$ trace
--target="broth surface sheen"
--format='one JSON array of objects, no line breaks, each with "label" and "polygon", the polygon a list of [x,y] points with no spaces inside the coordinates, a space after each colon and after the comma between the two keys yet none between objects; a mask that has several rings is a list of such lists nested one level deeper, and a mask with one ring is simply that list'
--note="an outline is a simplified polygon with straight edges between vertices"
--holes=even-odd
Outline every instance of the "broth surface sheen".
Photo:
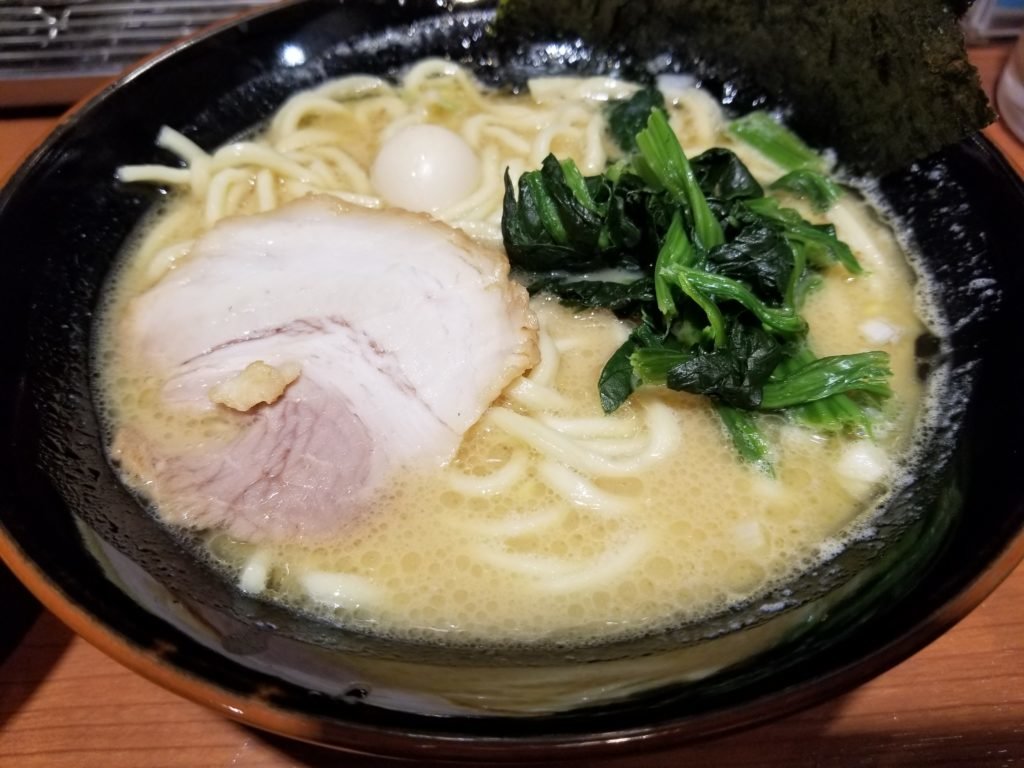
[{"label": "broth surface sheen", "polygon": [[[891,357],[893,391],[883,424],[870,441],[828,437],[780,418],[767,421],[766,434],[775,450],[775,478],[742,464],[706,398],[644,387],[613,415],[602,414],[595,383],[606,360],[624,340],[631,327],[604,310],[574,311],[543,295],[530,303],[540,323],[541,362],[504,392],[466,436],[454,461],[441,471],[398,475],[358,519],[330,538],[259,544],[235,540],[218,530],[202,531],[206,554],[246,591],[363,631],[418,641],[510,646],[549,641],[581,646],[636,636],[714,614],[764,593],[839,551],[894,482],[924,408],[925,386],[917,377],[914,345],[926,328],[927,300],[891,229],[869,205],[848,191],[828,214],[815,214],[797,199],[784,199],[810,220],[832,223],[866,270],[859,278],[833,266],[801,311],[810,324],[809,345],[820,356],[884,349]],[[177,451],[230,435],[237,429],[232,412],[198,416],[169,409],[160,401],[164,382],[120,351],[117,330],[133,300],[187,259],[192,241],[224,218],[271,210],[309,193],[331,194],[353,205],[387,208],[389,183],[374,178],[374,162],[384,147],[412,126],[442,126],[475,155],[479,166],[469,194],[431,214],[485,244],[499,245],[503,169],[515,180],[550,153],[574,159],[584,174],[600,173],[617,152],[605,135],[604,105],[635,92],[637,85],[600,78],[548,78],[531,82],[528,95],[514,96],[485,92],[462,68],[430,59],[413,67],[397,85],[362,75],[334,81],[288,100],[260,136],[207,153],[173,131],[163,133],[159,143],[183,157],[186,168],[128,167],[121,177],[177,186],[177,193],[139,235],[110,287],[98,353],[112,456],[129,484],[146,497],[146,478],[134,475],[119,437],[128,426]],[[703,90],[664,87],[671,124],[689,157],[715,145],[731,148],[764,185],[783,174],[780,168],[726,132],[722,109]],[[462,155],[458,166],[472,173],[473,164]]]}]

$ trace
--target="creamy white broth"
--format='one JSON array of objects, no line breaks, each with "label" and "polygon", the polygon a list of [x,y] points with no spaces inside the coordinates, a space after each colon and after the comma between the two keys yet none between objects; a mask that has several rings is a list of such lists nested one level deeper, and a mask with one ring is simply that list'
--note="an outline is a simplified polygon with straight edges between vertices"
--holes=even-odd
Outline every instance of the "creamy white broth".
[{"label": "creamy white broth", "polygon": [[[832,267],[802,310],[810,325],[809,343],[818,356],[883,349],[891,355],[893,398],[887,406],[888,423],[869,440],[831,439],[774,417],[764,421],[775,455],[774,479],[740,462],[711,405],[703,398],[646,387],[614,416],[602,415],[595,384],[602,366],[630,329],[605,311],[574,312],[543,296],[532,301],[541,326],[541,363],[502,396],[467,435],[455,460],[441,472],[396,478],[366,513],[336,536],[315,541],[256,544],[234,540],[219,531],[205,531],[206,551],[242,588],[337,622],[397,637],[501,645],[552,639],[582,645],[643,633],[720,611],[768,590],[836,551],[882,497],[912,439],[923,396],[914,358],[914,341],[924,330],[915,278],[891,231],[870,207],[849,193],[827,216],[867,270],[859,278]],[[369,182],[379,147],[406,126],[427,122],[444,126],[467,142],[481,160],[480,182],[466,199],[436,214],[486,243],[500,238],[501,171],[508,166],[514,176],[537,165],[548,151],[574,158],[586,174],[599,172],[616,151],[603,136],[602,106],[636,87],[599,80],[552,80],[533,84],[537,98],[488,95],[452,65],[427,62],[394,87],[371,78],[342,80],[288,102],[264,135],[233,150],[209,154],[178,144],[191,166],[187,176],[150,171],[151,180],[180,184],[179,193],[134,245],[111,291],[104,321],[113,329],[131,301],[187,256],[190,242],[224,217],[263,211],[310,192],[329,192],[369,206],[387,206]],[[224,437],[238,427],[230,413],[191,419],[170,413],[158,402],[162,382],[120,354],[111,332],[101,354],[113,453],[125,429],[141,429],[178,448]],[[704,92],[692,89],[669,94],[671,123],[689,156],[715,145],[732,148],[764,184],[781,175],[781,169],[726,134],[721,110]],[[147,478],[127,476],[127,481],[145,494]],[[265,149],[311,171],[278,160],[263,162]]]}]

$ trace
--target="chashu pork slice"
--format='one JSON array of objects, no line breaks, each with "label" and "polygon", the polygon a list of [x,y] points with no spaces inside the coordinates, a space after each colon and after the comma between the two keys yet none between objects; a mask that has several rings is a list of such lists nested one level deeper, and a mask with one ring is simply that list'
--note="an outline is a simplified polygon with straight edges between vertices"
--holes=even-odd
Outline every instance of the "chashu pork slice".
[{"label": "chashu pork slice", "polygon": [[133,299],[117,328],[122,357],[161,382],[158,407],[171,414],[201,414],[218,410],[237,425],[228,434],[192,440],[185,447],[140,424],[123,423],[114,443],[115,458],[169,521],[199,528],[219,527],[244,540],[263,541],[337,533],[398,470],[439,468],[452,458],[463,436],[503,389],[537,361],[536,325],[524,288],[509,279],[505,254],[477,244],[459,231],[416,213],[351,209],[330,198],[310,197],[270,213],[226,220],[195,242],[187,258],[150,289]]}]

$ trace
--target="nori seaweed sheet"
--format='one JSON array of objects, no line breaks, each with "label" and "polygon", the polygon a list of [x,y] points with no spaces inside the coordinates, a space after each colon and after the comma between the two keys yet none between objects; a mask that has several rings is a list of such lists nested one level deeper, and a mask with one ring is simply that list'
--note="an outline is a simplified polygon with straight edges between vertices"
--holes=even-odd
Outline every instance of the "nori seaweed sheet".
[{"label": "nori seaweed sheet", "polygon": [[697,75],[759,94],[765,104],[786,109],[788,124],[814,146],[835,148],[841,162],[853,171],[883,173],[956,142],[995,119],[966,54],[958,17],[970,2],[954,0],[501,0],[495,29],[498,35],[543,39],[554,34],[576,36],[594,45],[634,52],[671,51]]}]

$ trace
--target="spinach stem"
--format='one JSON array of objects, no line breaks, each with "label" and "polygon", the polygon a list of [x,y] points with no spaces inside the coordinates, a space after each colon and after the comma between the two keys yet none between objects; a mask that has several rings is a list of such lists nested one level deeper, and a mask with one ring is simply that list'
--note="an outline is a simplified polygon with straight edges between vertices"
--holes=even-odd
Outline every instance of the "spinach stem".
[{"label": "spinach stem", "polygon": [[718,403],[716,410],[723,424],[731,437],[734,447],[742,458],[770,476],[775,476],[770,459],[770,449],[766,439],[758,427],[754,417],[750,412]]},{"label": "spinach stem", "polygon": [[[714,304],[705,294],[710,294],[718,298],[736,301],[752,312],[761,322],[779,332],[786,334],[799,334],[806,331],[807,325],[803,318],[790,307],[770,307],[756,297],[750,289],[740,282],[724,276],[693,268],[677,266],[666,271],[676,279],[683,291],[692,298],[696,295],[702,298],[696,302],[704,308],[702,301]],[[716,305],[715,311],[720,319],[721,314]],[[724,326],[721,337],[724,342]]]},{"label": "spinach stem", "polygon": [[681,214],[677,211],[673,216],[671,224],[657,255],[654,273],[656,300],[659,311],[669,320],[677,315],[678,311],[672,296],[671,283],[666,277],[664,271],[676,265],[689,266],[696,260],[696,254],[686,234]]},{"label": "spinach stem", "polygon": [[686,205],[691,215],[695,239],[698,245],[706,251],[725,242],[721,225],[711,210],[676,135],[669,125],[663,112],[655,110],[650,113],[646,129],[637,134],[637,146],[648,167],[666,189],[682,204]]},{"label": "spinach stem", "polygon": [[892,393],[887,380],[891,377],[888,353],[879,351],[821,358],[802,366],[782,378],[769,382],[764,386],[760,410],[776,410],[808,403],[842,393],[860,391],[879,397],[889,397]]},{"label": "spinach stem", "polygon": [[765,156],[787,171],[802,169],[823,170],[825,165],[821,156],[805,144],[801,139],[763,111],[755,111],[730,123],[728,127],[731,133],[760,152]]}]

